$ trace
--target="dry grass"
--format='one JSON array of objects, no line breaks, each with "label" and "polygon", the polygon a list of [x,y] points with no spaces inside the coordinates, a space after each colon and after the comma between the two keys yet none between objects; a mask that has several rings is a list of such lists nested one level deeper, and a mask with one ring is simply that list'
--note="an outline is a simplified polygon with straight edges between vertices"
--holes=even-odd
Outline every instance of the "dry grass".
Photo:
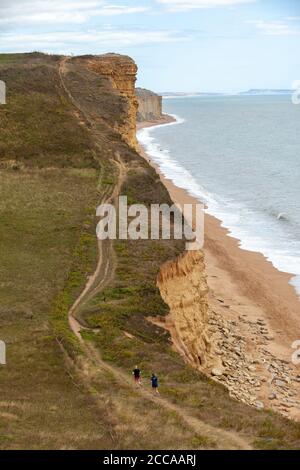
[{"label": "dry grass", "polygon": [[[258,448],[300,448],[300,426],[269,411],[260,412],[230,398],[226,389],[186,365],[181,357],[173,351],[168,333],[146,320],[148,316],[165,315],[168,311],[160,296],[156,286],[156,276],[160,266],[165,260],[176,256],[182,249],[182,242],[144,241],[115,241],[115,250],[117,257],[116,276],[114,282],[91,300],[80,313],[93,328],[98,328],[98,333],[85,336],[99,348],[104,359],[124,369],[128,374],[136,362],[141,367],[147,385],[152,372],[157,373],[160,379],[161,394],[175,404],[180,406],[190,414],[216,427],[234,431],[243,435]],[[126,194],[136,203],[169,202],[168,196],[156,181],[156,176],[150,168],[145,171],[144,162],[139,162],[144,171],[130,171],[130,175],[122,189],[122,194]]]},{"label": "dry grass", "polygon": [[[96,260],[96,241],[94,235],[94,211],[101,193],[114,185],[113,167],[105,157],[109,150],[107,141],[103,142],[102,154],[94,145],[90,133],[80,126],[70,104],[65,99],[61,91],[54,59],[37,55],[0,57],[1,65],[9,65],[2,72],[10,82],[9,105],[0,108],[1,144],[0,193],[0,225],[1,247],[0,257],[1,337],[7,344],[7,365],[1,368],[0,449],[68,449],[154,447],[169,447],[191,446],[194,433],[156,406],[139,400],[131,390],[124,389],[111,378],[96,370],[94,383],[90,384],[68,364],[55,338],[61,339],[72,355],[78,352],[77,344],[68,327],[67,310],[84,285],[88,273],[93,270]],[[161,415],[176,437],[172,440],[166,428],[160,437],[153,432],[153,424]],[[81,155],[92,155],[92,159],[85,160]]]},{"label": "dry grass", "polygon": [[[58,72],[58,58],[35,53],[30,55],[0,55],[1,79],[7,80],[9,86],[8,105],[0,108],[0,234],[1,240],[0,263],[0,337],[7,342],[7,366],[1,366],[0,448],[66,449],[115,448],[122,449],[211,448],[219,445],[207,437],[198,435],[182,423],[177,414],[169,411],[137,394],[132,388],[87,362],[74,336],[70,333],[67,316],[68,309],[84,285],[96,262],[95,220],[93,216],[98,199],[113,187],[116,177],[112,160],[118,151],[130,170],[128,179],[122,189],[131,202],[169,202],[169,196],[154,172],[111,128],[118,119],[122,119],[125,104],[124,99],[114,93],[106,81],[81,68],[82,59],[74,60],[72,71],[65,80],[84,111],[95,121],[95,129],[89,129],[62,89]],[[119,367],[129,375],[134,364],[139,363],[145,378],[145,387],[153,368],[159,374],[162,395],[193,415],[223,429],[232,429],[244,434],[259,448],[300,448],[300,427],[268,411],[258,412],[229,398],[225,389],[194,371],[171,349],[169,334],[147,321],[147,316],[163,315],[168,311],[155,285],[155,277],[162,262],[177,255],[183,249],[180,242],[115,242],[117,262],[116,278],[112,284],[86,305],[81,314],[90,325],[98,328],[98,333],[85,333],[84,338],[99,349],[104,359]],[[75,365],[70,365],[58,344],[57,339],[61,341],[70,357],[75,358]]]},{"label": "dry grass", "polygon": [[[67,170],[0,172],[0,209],[1,219],[0,232],[2,247],[0,254],[1,338],[7,345],[7,366],[1,366],[1,395],[0,412],[2,416],[0,448],[59,448],[64,445],[68,447],[75,446],[70,431],[77,435],[76,446],[100,446],[111,445],[111,440],[105,433],[105,413],[99,409],[81,387],[76,387],[67,372],[63,357],[49,324],[49,310],[53,297],[64,284],[83,222],[86,218],[86,209],[93,200],[96,180],[94,171],[83,176]],[[84,431],[95,436],[87,441],[83,437]],[[101,439],[96,438],[101,434]]]}]

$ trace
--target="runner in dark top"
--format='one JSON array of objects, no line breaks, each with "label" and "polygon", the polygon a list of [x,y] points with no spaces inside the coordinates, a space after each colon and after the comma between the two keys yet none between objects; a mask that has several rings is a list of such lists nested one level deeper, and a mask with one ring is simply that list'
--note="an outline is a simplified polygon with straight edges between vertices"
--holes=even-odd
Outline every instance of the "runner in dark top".
[{"label": "runner in dark top", "polygon": [[158,377],[154,374],[152,374],[151,379],[152,388],[153,392],[158,394],[159,393],[158,388]]},{"label": "runner in dark top", "polygon": [[136,384],[137,385],[141,385],[141,372],[137,365],[136,365],[132,373],[134,378],[134,380]]}]

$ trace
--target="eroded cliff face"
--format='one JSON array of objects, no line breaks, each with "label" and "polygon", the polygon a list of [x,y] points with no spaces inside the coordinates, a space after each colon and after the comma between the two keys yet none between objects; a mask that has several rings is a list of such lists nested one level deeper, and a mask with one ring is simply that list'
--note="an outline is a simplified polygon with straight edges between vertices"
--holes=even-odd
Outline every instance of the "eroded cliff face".
[{"label": "eroded cliff face", "polygon": [[209,312],[207,298],[208,289],[205,274],[204,254],[200,251],[187,251],[174,261],[167,262],[161,268],[157,281],[162,297],[170,308],[170,313],[165,322],[165,326],[169,331],[176,349],[184,356],[187,361],[197,368],[206,371],[211,368],[217,366],[215,354],[213,354],[213,346],[210,341],[209,336]]},{"label": "eroded cliff face", "polygon": [[139,122],[148,121],[156,121],[162,117],[162,97],[148,90],[140,88],[136,88],[136,94],[138,102],[138,108],[137,119]]},{"label": "eroded cliff face", "polygon": [[136,123],[138,104],[135,92],[135,86],[137,70],[137,66],[131,57],[115,54],[104,54],[106,55],[94,56],[88,60],[88,68],[108,79],[115,90],[116,90],[127,99],[125,118],[115,126],[115,130],[119,132],[127,143],[135,149],[137,145],[136,134]]},{"label": "eroded cliff face", "polygon": [[[208,289],[205,275],[204,254],[200,251],[190,251],[184,253],[174,261],[167,262],[161,268],[157,283],[163,299],[170,308],[170,313],[165,320],[165,326],[170,332],[175,346],[190,364],[199,369],[207,371],[216,365],[215,355],[209,337],[209,312],[207,298]],[[137,67],[133,60],[128,57],[114,54],[108,54],[101,56],[88,58],[88,68],[109,81],[111,85],[119,94],[125,98],[125,114],[119,121],[115,121],[114,128],[120,133],[124,140],[132,146],[136,148],[136,126],[137,110],[139,101],[139,121],[156,120],[162,118],[162,97],[147,90],[135,89]]]}]

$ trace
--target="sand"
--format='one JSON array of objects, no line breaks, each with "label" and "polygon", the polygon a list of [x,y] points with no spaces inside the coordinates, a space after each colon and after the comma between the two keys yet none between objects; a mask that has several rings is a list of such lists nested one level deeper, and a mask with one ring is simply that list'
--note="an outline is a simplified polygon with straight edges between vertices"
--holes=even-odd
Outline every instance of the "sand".
[{"label": "sand", "polygon": [[[274,357],[286,362],[293,370],[294,377],[300,373],[300,366],[295,367],[292,362],[292,355],[294,351],[291,346],[294,341],[300,339],[300,301],[294,289],[289,283],[292,276],[276,269],[262,254],[241,249],[238,240],[230,236],[228,230],[221,226],[221,221],[209,215],[205,214],[205,238],[204,249],[207,280],[209,288],[209,301],[210,309],[228,320],[237,322],[241,334],[247,337],[247,348],[250,353],[256,354],[261,345]],[[181,204],[199,202],[184,190],[175,186],[173,182],[163,176],[157,166],[151,162],[156,169],[162,182],[168,190],[173,201]],[[262,339],[250,331],[252,324],[256,324],[257,320],[264,320],[268,333],[269,340]],[[267,396],[272,392],[271,387],[264,387],[257,399],[262,399],[267,406],[271,406]],[[138,128],[151,126],[174,121],[172,117],[164,116],[163,120],[155,122],[148,122],[140,124]],[[283,410],[285,414],[300,420],[300,406]],[[261,367],[257,367],[266,382],[270,382],[270,374]],[[296,389],[296,393],[300,395],[299,384],[292,382]],[[150,157],[141,148],[141,154],[149,161]],[[282,406],[277,401],[276,406]]]}]

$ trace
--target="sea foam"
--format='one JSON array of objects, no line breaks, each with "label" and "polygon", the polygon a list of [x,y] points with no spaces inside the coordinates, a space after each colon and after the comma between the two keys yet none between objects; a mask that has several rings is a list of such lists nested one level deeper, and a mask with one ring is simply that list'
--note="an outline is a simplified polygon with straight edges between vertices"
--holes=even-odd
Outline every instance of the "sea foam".
[{"label": "sea foam", "polygon": [[[161,146],[154,134],[156,129],[168,126],[174,126],[185,123],[185,119],[173,114],[174,122],[142,129],[138,131],[137,136],[138,140],[152,160],[158,165],[163,176],[169,179],[178,187],[184,189],[192,196],[197,198],[206,205],[206,212],[220,220],[222,226],[228,230],[228,234],[238,240],[241,249],[262,253],[278,270],[294,275],[290,282],[300,297],[300,241],[291,241],[285,233],[285,228],[280,226],[286,221],[286,214],[279,213],[268,220],[261,215],[239,203],[212,193],[206,190],[186,168],[173,157],[168,149]],[[274,238],[274,231],[279,232],[280,237]],[[263,225],[264,232],[260,233]]]}]

